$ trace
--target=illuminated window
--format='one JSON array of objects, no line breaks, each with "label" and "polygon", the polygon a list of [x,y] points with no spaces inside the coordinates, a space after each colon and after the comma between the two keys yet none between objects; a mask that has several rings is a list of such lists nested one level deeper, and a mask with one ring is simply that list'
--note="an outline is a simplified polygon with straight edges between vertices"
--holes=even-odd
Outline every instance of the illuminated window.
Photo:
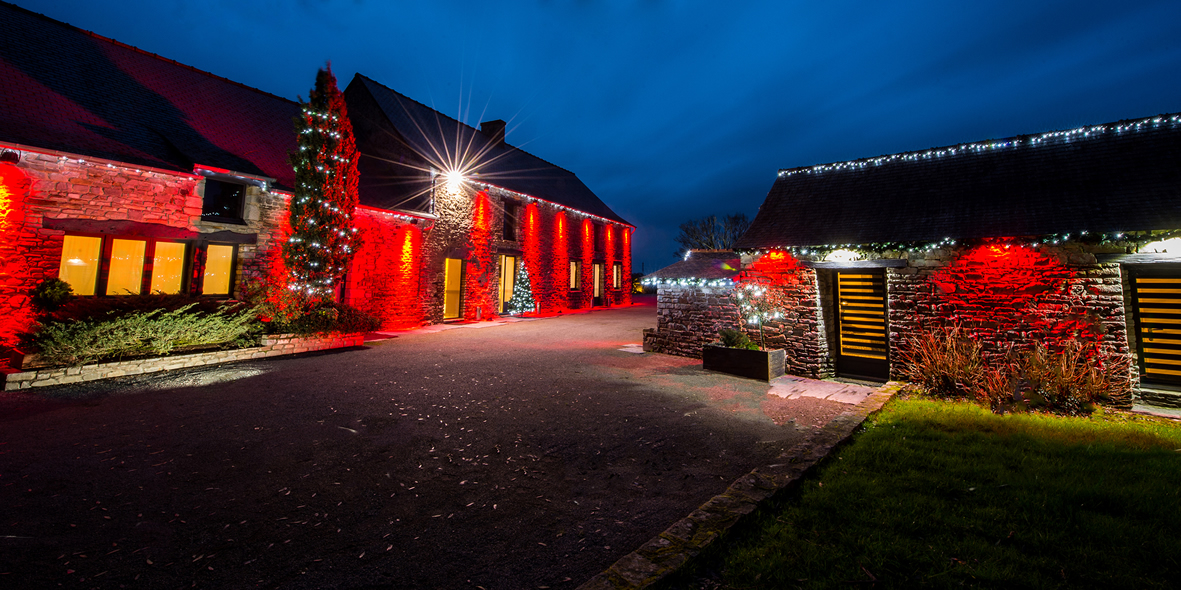
[{"label": "illuminated window", "polygon": [[613,264],[612,284],[612,288],[616,290],[620,290],[622,283],[622,264],[617,262]]},{"label": "illuminated window", "polygon": [[602,297],[604,274],[604,265],[601,263],[594,263],[592,266],[593,281],[592,290],[592,296],[597,299]]},{"label": "illuminated window", "polygon": [[581,261],[569,261],[569,285],[571,290],[577,290],[581,289]]},{"label": "illuminated window", "polygon": [[243,213],[246,191],[246,185],[205,178],[204,187],[202,220],[236,223],[243,223]]},{"label": "illuminated window", "polygon": [[501,255],[501,264],[499,296],[500,308],[501,313],[505,312],[506,305],[513,295],[517,259],[513,256]]},{"label": "illuminated window", "polygon": [[139,295],[142,291],[144,260],[146,242],[138,240],[114,239],[112,241],[107,282],[105,295]]},{"label": "illuminated window", "polygon": [[202,295],[229,295],[235,250],[235,246],[211,244],[207,248],[206,261],[202,284]]},{"label": "illuminated window", "polygon": [[70,284],[75,295],[94,295],[100,260],[102,241],[101,237],[65,236],[59,270],[59,278]]},{"label": "illuminated window", "polygon": [[180,293],[183,283],[186,247],[184,243],[174,242],[156,242],[154,251],[152,275],[150,289],[150,293],[173,294]]},{"label": "illuminated window", "polygon": [[446,258],[444,272],[444,296],[443,319],[452,319],[459,318],[461,314],[463,265],[463,259]]}]

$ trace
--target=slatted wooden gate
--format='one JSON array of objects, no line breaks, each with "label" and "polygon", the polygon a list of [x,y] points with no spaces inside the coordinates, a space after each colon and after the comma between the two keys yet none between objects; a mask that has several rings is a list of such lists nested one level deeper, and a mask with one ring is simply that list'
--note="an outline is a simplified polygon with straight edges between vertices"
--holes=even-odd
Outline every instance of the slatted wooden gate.
[{"label": "slatted wooden gate", "polygon": [[889,372],[888,356],[885,273],[866,270],[838,271],[835,290],[838,334],[838,352],[836,356],[836,369],[839,376],[886,380]]},{"label": "slatted wooden gate", "polygon": [[1132,273],[1136,325],[1139,345],[1139,367],[1143,381],[1150,384],[1181,385],[1181,269],[1173,268],[1136,272]]}]

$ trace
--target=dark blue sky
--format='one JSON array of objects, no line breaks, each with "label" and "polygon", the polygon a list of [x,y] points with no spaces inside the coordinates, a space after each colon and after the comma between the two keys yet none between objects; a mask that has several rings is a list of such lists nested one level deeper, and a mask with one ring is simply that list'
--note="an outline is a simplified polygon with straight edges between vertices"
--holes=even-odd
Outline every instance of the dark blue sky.
[{"label": "dark blue sky", "polygon": [[1181,1],[1157,1],[691,2],[660,1],[402,2],[351,0],[116,0],[14,0],[23,7],[213,73],[285,97],[306,96],[318,67],[330,59],[343,87],[357,71],[471,125],[497,117],[510,121],[508,141],[574,172],[618,213],[638,226],[634,242],[635,269],[651,271],[674,261],[676,226],[694,217],[741,212],[753,217],[780,169],[1181,111]]}]

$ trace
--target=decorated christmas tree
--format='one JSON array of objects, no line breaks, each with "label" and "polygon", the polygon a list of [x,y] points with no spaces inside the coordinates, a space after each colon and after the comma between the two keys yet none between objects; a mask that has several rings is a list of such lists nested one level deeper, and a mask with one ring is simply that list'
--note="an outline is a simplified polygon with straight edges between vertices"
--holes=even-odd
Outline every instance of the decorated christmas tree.
[{"label": "decorated christmas tree", "polygon": [[301,101],[301,114],[294,119],[298,149],[290,155],[290,161],[295,170],[295,185],[289,209],[290,236],[283,247],[283,258],[290,275],[290,288],[312,303],[328,301],[334,297],[336,284],[344,274],[357,248],[358,238],[353,216],[357,201],[357,151],[343,96],[329,67],[319,71],[308,102]]},{"label": "decorated christmas tree", "polygon": [[523,261],[517,267],[512,296],[505,306],[506,312],[510,315],[517,315],[522,313],[535,311],[536,307],[536,303],[532,293],[530,280]]}]

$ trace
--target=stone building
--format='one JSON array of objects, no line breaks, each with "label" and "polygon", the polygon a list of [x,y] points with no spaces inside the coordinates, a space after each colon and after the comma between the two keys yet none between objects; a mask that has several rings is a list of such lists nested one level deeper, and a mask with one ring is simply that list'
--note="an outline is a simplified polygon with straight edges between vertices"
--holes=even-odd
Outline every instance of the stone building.
[{"label": "stone building", "polygon": [[[5,81],[0,90],[0,345],[13,345],[35,318],[28,294],[42,279],[58,277],[70,283],[77,295],[102,297],[162,292],[214,297],[241,297],[246,286],[276,273],[294,175],[287,156],[296,146],[293,123],[299,104],[164,58],[8,4],[0,3],[0,71]],[[362,160],[361,203],[355,215],[364,243],[346,277],[342,299],[381,318],[386,327],[407,327],[457,318],[478,319],[496,315],[508,267],[524,259],[542,312],[629,302],[620,277],[630,272],[630,225],[618,217],[572,174],[503,143],[503,135],[480,133],[361,77],[347,89]],[[406,115],[402,107],[443,134],[420,141],[405,131]],[[431,169],[436,147],[458,145],[472,148],[466,161],[448,160]],[[395,160],[410,166],[390,176],[382,165]],[[406,105],[391,108],[391,95]],[[407,179],[409,168],[421,178]]]},{"label": "stone building", "polygon": [[[1097,341],[1105,352],[1132,358],[1132,392],[1147,403],[1180,406],[1181,370],[1181,242],[1181,147],[1181,115],[1164,115],[1064,131],[1022,136],[780,171],[752,226],[736,244],[744,271],[780,285],[793,299],[787,306],[788,318],[771,327],[777,345],[788,350],[788,372],[814,377],[844,376],[881,380],[897,375],[900,347],[925,330],[956,326],[983,343],[984,355],[1003,355],[1041,343],[1081,337]],[[663,323],[665,314],[691,318],[704,315],[684,308],[702,303],[680,294],[694,277],[648,278],[661,283],[660,329],[646,338],[653,348],[694,355],[693,346],[668,343],[675,330]],[[680,322],[677,332],[713,331],[712,324]],[[714,300],[723,302],[734,281],[725,286],[712,286]]]}]

